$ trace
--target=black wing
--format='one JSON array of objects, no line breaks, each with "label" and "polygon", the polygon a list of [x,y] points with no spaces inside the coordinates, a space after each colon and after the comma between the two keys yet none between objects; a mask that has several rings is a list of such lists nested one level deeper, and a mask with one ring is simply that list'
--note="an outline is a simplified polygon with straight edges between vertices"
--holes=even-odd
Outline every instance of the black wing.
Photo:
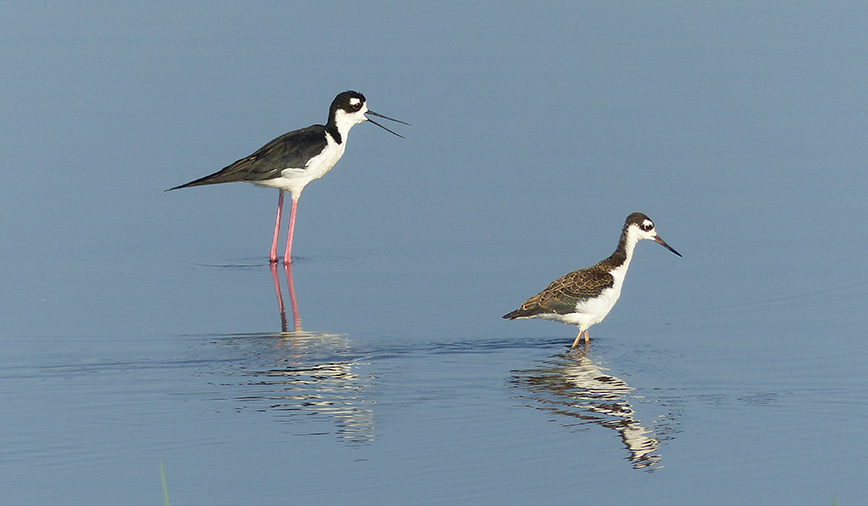
[{"label": "black wing", "polygon": [[304,168],[309,160],[323,150],[327,143],[325,135],[326,129],[321,125],[316,125],[287,133],[271,141],[251,155],[239,160],[217,172],[185,184],[171,188],[167,191],[181,188],[230,182],[246,181],[251,182],[268,180],[280,177],[281,171],[287,168]]}]

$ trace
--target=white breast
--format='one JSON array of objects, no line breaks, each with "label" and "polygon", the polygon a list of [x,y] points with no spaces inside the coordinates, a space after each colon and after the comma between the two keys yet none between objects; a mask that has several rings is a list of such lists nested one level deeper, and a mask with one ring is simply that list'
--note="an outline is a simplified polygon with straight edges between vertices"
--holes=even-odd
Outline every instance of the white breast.
[{"label": "white breast", "polygon": [[563,315],[550,313],[538,315],[539,318],[553,320],[572,325],[577,325],[583,330],[602,321],[614,306],[620,296],[621,290],[629,262],[626,263],[611,272],[614,282],[612,287],[604,289],[598,297],[577,302],[574,313]]},{"label": "white breast", "polygon": [[286,168],[281,171],[281,177],[255,183],[264,186],[273,187],[290,192],[293,200],[297,200],[305,186],[312,181],[323,176],[331,169],[344,154],[346,143],[337,143],[330,134],[326,132],[327,145],[320,154],[310,159],[304,168]]}]

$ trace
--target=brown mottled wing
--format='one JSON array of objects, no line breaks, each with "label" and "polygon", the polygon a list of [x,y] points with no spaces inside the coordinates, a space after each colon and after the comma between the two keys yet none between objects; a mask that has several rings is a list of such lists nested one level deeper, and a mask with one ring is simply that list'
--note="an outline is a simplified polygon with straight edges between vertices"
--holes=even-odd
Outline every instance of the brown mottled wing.
[{"label": "brown mottled wing", "polygon": [[546,313],[567,314],[575,311],[576,304],[581,300],[598,296],[604,289],[614,286],[614,279],[606,270],[591,268],[574,271],[554,281],[543,291],[527,300],[516,310],[502,317],[506,319],[512,319],[533,316]]},{"label": "brown mottled wing", "polygon": [[308,160],[320,152],[326,146],[325,127],[320,125],[316,125],[287,133],[271,141],[251,155],[241,159],[215,173],[182,185],[169,189],[171,190],[194,186],[243,181],[251,182],[268,180],[280,177],[282,170],[289,168],[304,168]]}]

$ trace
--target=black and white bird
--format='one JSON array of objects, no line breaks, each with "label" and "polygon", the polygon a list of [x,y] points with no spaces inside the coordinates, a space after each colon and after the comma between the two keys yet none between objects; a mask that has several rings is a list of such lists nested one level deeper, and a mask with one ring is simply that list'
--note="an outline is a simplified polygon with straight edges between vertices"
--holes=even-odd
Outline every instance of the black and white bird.
[{"label": "black and white bird", "polygon": [[273,239],[269,257],[271,263],[277,263],[277,247],[284,195],[288,191],[292,199],[290,219],[283,262],[291,263],[291,252],[298,199],[305,186],[312,181],[321,177],[329,171],[343,155],[349,131],[356,124],[368,121],[399,137],[404,137],[365,116],[372,115],[407,125],[409,124],[371,111],[367,108],[365,96],[355,91],[346,91],[337,95],[331,104],[326,125],[315,125],[287,133],[271,141],[251,155],[241,159],[217,172],[185,184],[171,188],[167,191],[189,187],[231,182],[246,182],[261,186],[280,189]]},{"label": "black and white bird", "polygon": [[578,326],[579,332],[571,347],[576,348],[583,333],[586,344],[589,340],[588,327],[601,322],[611,310],[620,296],[621,290],[636,244],[643,239],[653,240],[680,257],[681,255],[657,235],[653,222],[646,215],[637,212],[629,215],[626,220],[616,249],[611,256],[590,267],[574,271],[552,282],[546,289],[527,300],[517,309],[503,316],[504,319],[537,318],[551,320]]}]

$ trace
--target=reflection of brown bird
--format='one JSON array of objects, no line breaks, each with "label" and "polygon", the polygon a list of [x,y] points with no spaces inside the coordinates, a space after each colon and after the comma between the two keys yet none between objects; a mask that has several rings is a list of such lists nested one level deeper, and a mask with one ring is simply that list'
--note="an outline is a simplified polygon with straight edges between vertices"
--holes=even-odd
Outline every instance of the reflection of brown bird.
[{"label": "reflection of brown bird", "polygon": [[528,370],[514,370],[511,384],[527,392],[519,397],[534,402],[528,406],[559,417],[563,426],[571,428],[588,424],[593,424],[616,431],[629,452],[629,458],[634,468],[652,471],[662,466],[660,451],[661,433],[666,434],[669,430],[668,424],[672,421],[672,413],[657,417],[655,422],[645,424],[638,417],[629,399],[640,397],[633,394],[634,389],[623,380],[610,374],[587,355],[589,347],[585,345],[569,352],[551,357],[538,366]]},{"label": "reflection of brown bird", "polygon": [[579,332],[571,347],[576,348],[583,333],[585,342],[589,342],[588,328],[604,319],[619,298],[623,282],[637,242],[643,239],[650,239],[665,247],[680,257],[681,255],[656,234],[653,222],[644,214],[636,212],[627,217],[616,251],[610,257],[590,267],[572,272],[554,281],[544,290],[526,301],[517,309],[503,316],[504,319],[530,318],[541,318],[578,326]]}]

